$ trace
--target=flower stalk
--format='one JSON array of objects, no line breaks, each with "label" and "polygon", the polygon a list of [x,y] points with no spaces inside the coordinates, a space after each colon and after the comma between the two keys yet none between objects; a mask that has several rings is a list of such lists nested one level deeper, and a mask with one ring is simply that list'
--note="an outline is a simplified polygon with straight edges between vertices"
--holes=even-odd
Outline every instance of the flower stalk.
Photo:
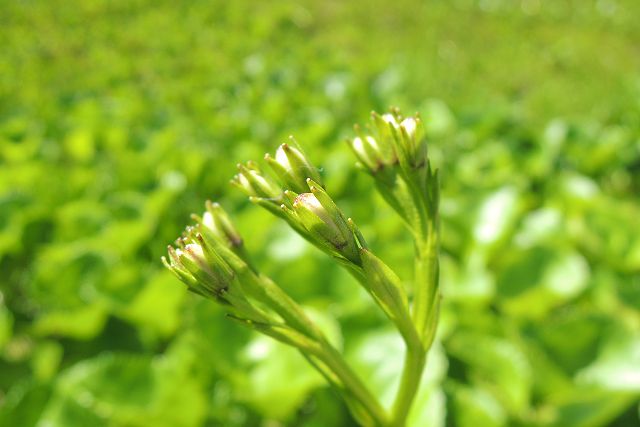
[{"label": "flower stalk", "polygon": [[278,147],[274,155],[265,154],[265,161],[275,176],[269,176],[252,160],[238,166],[238,173],[230,182],[249,196],[249,200],[287,222],[297,233],[338,262],[359,282],[397,329],[406,345],[404,365],[395,399],[390,408],[384,408],[336,349],[305,313],[302,307],[271,279],[261,273],[251,261],[239,232],[225,211],[216,203],[207,202],[203,216],[192,215],[196,225],[187,228],[174,247],[168,247],[168,258],[163,257],[163,263],[193,292],[217,302],[229,313],[229,317],[243,325],[296,348],[344,398],[353,415],[363,426],[404,427],[419,389],[428,354],[436,333],[440,302],[438,280],[439,218],[438,214],[439,186],[437,171],[431,169],[421,121],[418,116],[403,118],[397,110],[382,115],[372,114],[372,133],[355,126],[356,137],[348,142],[359,162],[359,166],[373,178],[376,189],[402,219],[413,237],[416,249],[414,285],[411,293],[406,292],[399,277],[371,249],[354,221],[345,215],[324,187],[320,173],[293,138]]}]

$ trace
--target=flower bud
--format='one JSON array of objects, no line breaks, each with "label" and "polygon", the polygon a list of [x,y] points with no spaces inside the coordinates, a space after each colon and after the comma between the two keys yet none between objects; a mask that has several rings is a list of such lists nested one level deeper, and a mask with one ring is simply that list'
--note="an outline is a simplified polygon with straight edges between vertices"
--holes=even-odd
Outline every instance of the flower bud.
[{"label": "flower bud", "polygon": [[205,203],[206,211],[202,218],[202,222],[203,226],[208,228],[214,234],[229,244],[230,246],[235,247],[241,246],[243,242],[241,237],[227,214],[221,206],[217,203],[212,203],[210,200]]},{"label": "flower bud", "polygon": [[248,195],[254,197],[258,197],[268,199],[278,198],[282,192],[275,182],[263,174],[256,163],[249,161],[246,165],[240,164],[237,165],[239,172],[231,181],[231,183],[239,188]]},{"label": "flower bud", "polygon": [[407,310],[408,306],[407,296],[397,275],[381,260],[368,250],[364,249],[361,252],[362,264],[364,273],[367,278],[370,289],[375,296],[383,301],[385,305],[391,307],[390,311]]},{"label": "flower bud", "polygon": [[389,144],[395,147],[395,151],[400,159],[401,164],[417,169],[426,165],[426,145],[423,140],[423,127],[420,119],[418,116],[403,118],[397,110],[394,110],[390,113],[379,115],[373,112],[372,117],[382,144]]},{"label": "flower bud", "polygon": [[204,296],[220,300],[234,278],[234,273],[229,266],[205,241],[202,236],[195,228],[189,227],[184,237],[178,240],[178,249],[168,246],[169,262],[163,256],[163,263],[182,281],[194,292]]},{"label": "flower bud", "polygon": [[426,162],[426,145],[423,140],[423,127],[419,117],[408,117],[401,122],[399,127],[401,138],[401,144],[408,163],[415,168],[419,168],[425,166]]},{"label": "flower bud", "polygon": [[400,119],[399,115],[396,110],[392,113],[386,113],[382,115],[382,119],[387,123],[395,128],[398,128],[398,123]]},{"label": "flower bud", "polygon": [[161,257],[163,264],[177,277],[191,289],[197,287],[197,280],[193,276],[180,261],[178,252],[170,245],[167,247],[168,251],[169,260],[164,256]]},{"label": "flower bud", "polygon": [[297,196],[293,204],[293,211],[299,220],[309,233],[330,250],[355,263],[360,264],[357,242],[354,235],[345,217],[328,195],[314,182],[308,179],[311,192],[302,193]]},{"label": "flower bud", "polygon": [[234,274],[226,262],[218,255],[205,245],[201,235],[198,235],[198,243],[191,243],[186,245],[179,257],[184,266],[201,282],[209,286],[209,288],[217,292],[224,291],[227,289],[229,284],[233,279]]},{"label": "flower bud", "polygon": [[[317,168],[310,163],[300,148],[289,144],[284,143],[278,148],[275,154],[275,159],[267,154],[264,158],[285,187],[298,193],[307,191],[306,179],[310,178],[317,182],[322,182]],[[292,139],[292,144],[297,145],[293,139]]]},{"label": "flower bud", "polygon": [[176,241],[177,248],[168,246],[168,258],[162,257],[163,264],[183,282],[187,285],[189,290],[204,297],[212,299],[224,306],[231,316],[251,322],[269,323],[275,320],[260,307],[254,305],[250,298],[260,297],[261,293],[255,293],[255,286],[250,290],[245,286],[247,282],[254,283],[257,276],[242,256],[242,247],[229,246],[228,239],[238,235],[222,207],[207,201],[207,211],[203,217],[198,219],[198,224],[187,227],[182,237]]},{"label": "flower bud", "polygon": [[361,163],[371,172],[375,172],[383,168],[385,163],[380,152],[377,142],[372,136],[359,136],[350,141],[350,146]]},{"label": "flower bud", "polygon": [[395,145],[395,136],[399,121],[396,119],[396,115],[390,113],[386,113],[382,115],[372,112],[372,120],[376,128],[380,141],[381,145],[384,145],[394,147]]}]

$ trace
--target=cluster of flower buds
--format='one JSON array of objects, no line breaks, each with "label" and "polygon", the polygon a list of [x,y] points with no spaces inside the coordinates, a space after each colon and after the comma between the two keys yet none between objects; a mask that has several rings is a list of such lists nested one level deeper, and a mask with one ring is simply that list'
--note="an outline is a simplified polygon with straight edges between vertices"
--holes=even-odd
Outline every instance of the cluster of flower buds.
[{"label": "cluster of flower buds", "polygon": [[[239,166],[239,172],[231,182],[250,196],[250,200],[287,221],[292,228],[311,243],[339,261],[355,276],[389,317],[398,325],[405,335],[411,334],[411,324],[406,295],[397,277],[389,274],[391,270],[370,252],[362,235],[352,220],[346,217],[324,188],[317,168],[309,161],[295,140],[291,139],[291,144],[282,144],[273,157],[268,154],[264,157],[281,187],[277,191],[275,181],[263,173],[253,161]],[[388,142],[394,134],[415,137],[415,126],[411,129],[411,119],[403,119],[398,126],[399,116],[385,115],[384,119],[396,124],[401,130],[394,131],[387,129],[387,138],[378,143],[374,137],[362,135],[355,139],[353,146],[361,161],[377,177],[392,177],[391,185],[396,181],[394,168],[398,163],[396,147]]]},{"label": "cluster of flower buds", "polygon": [[381,115],[372,112],[372,122],[376,135],[365,134],[359,126],[355,125],[356,137],[349,141],[349,145],[358,159],[362,167],[374,176],[380,172],[399,165],[411,169],[419,169],[425,166],[427,157],[426,146],[423,140],[424,132],[422,122],[418,116],[403,118],[397,109]]},{"label": "cluster of flower buds", "polygon": [[[417,253],[416,283],[411,304],[399,278],[385,263],[371,252],[359,230],[351,219],[346,217],[325,189],[318,169],[312,164],[294,139],[279,146],[274,155],[265,154],[265,161],[272,173],[268,175],[253,161],[238,165],[238,172],[231,182],[248,195],[250,200],[286,221],[296,232],[339,262],[358,280],[386,315],[397,326],[407,345],[407,365],[420,377],[426,350],[431,344],[437,321],[438,303],[438,181],[437,172],[433,172],[428,159],[422,124],[418,116],[403,118],[397,110],[381,115],[372,112],[371,133],[367,134],[356,126],[356,137],[348,142],[363,168],[371,175],[380,193],[401,216],[414,234]],[[337,353],[319,330],[294,301],[272,281],[253,267],[245,251],[242,238],[226,212],[216,203],[206,202],[206,210],[202,216],[193,215],[196,224],[187,228],[183,236],[176,241],[176,247],[168,246],[168,258],[162,257],[163,262],[191,291],[221,303],[234,319],[281,341],[297,347],[307,356],[312,354],[324,363],[318,367],[340,389],[347,389],[380,420],[386,419],[383,408],[374,402],[363,387],[335,357]],[[419,384],[403,373],[403,382],[409,393],[415,393]],[[355,413],[365,425],[373,424],[358,408]],[[405,398],[401,383],[400,400]],[[406,410],[397,412],[406,417]]]},{"label": "cluster of flower buds", "polygon": [[437,175],[431,168],[428,157],[423,125],[419,116],[403,117],[396,108],[382,115],[372,112],[371,124],[368,128],[369,132],[365,133],[359,126],[355,126],[356,136],[347,142],[359,161],[359,165],[373,177],[377,188],[386,201],[396,210],[412,229],[423,228],[429,214],[437,212]]},{"label": "cluster of flower buds", "polygon": [[237,316],[253,321],[267,322],[268,316],[253,306],[249,301],[238,281],[238,274],[248,268],[242,248],[242,239],[226,213],[219,204],[207,201],[206,210],[202,217],[193,215],[196,224],[187,228],[181,237],[176,240],[176,247],[168,246],[168,258],[162,257],[163,264],[178,277],[193,292],[221,303]]},{"label": "cluster of flower buds", "polygon": [[401,165],[406,165],[413,169],[418,169],[425,166],[427,155],[426,145],[423,140],[424,132],[423,126],[421,120],[418,116],[403,118],[400,114],[398,110],[392,110],[392,112],[381,115],[381,116],[373,112],[372,116],[380,135],[395,147],[398,158]]},{"label": "cluster of flower buds", "polygon": [[197,224],[188,227],[180,238],[176,241],[176,247],[168,246],[168,258],[162,257],[163,264],[176,275],[193,292],[216,301],[224,306],[233,318],[288,343],[301,346],[304,340],[299,337],[317,337],[318,333],[296,304],[274,283],[267,277],[262,275],[252,266],[243,246],[243,240],[227,214],[219,204],[206,201],[206,212],[202,216],[192,215]]},{"label": "cluster of flower buds", "polygon": [[308,159],[296,141],[291,137],[289,142],[279,146],[274,156],[266,154],[265,159],[280,185],[273,179],[264,173],[254,161],[238,165],[238,173],[231,182],[247,194],[252,202],[265,208],[274,214],[284,219],[303,237],[327,253],[355,264],[360,264],[359,249],[364,243],[352,222],[346,218],[324,189],[319,171]]}]

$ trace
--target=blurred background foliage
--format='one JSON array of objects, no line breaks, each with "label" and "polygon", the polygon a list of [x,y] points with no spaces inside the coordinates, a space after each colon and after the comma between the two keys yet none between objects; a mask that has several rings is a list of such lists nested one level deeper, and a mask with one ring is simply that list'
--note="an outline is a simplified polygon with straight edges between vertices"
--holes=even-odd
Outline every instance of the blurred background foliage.
[{"label": "blurred background foliage", "polygon": [[442,285],[445,296],[439,345],[430,356],[427,377],[411,419],[415,426],[637,426],[640,386],[640,3],[634,0],[560,1],[555,0],[351,1],[129,1],[24,1],[3,1],[0,12],[0,426],[345,426],[354,424],[342,403],[294,351],[252,334],[228,320],[214,304],[189,294],[158,262],[161,255],[207,198],[220,201],[234,216],[259,265],[316,315],[382,399],[390,397],[402,358],[402,345],[373,305],[342,270],[227,186],[237,162],[261,157],[293,133],[322,168],[329,189],[347,213],[356,219],[374,248],[410,283],[412,264],[412,244],[398,220],[373,191],[369,178],[351,168],[354,161],[344,142],[354,123],[367,121],[369,110],[400,106],[406,114],[420,111],[428,129],[431,158],[443,171],[443,238]]}]

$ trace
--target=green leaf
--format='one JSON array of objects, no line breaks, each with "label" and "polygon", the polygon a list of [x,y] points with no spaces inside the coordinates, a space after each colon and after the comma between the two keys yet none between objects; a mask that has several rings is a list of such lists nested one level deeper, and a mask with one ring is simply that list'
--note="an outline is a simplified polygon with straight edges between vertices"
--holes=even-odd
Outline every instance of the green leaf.
[{"label": "green leaf", "polygon": [[61,344],[55,341],[45,341],[38,344],[33,354],[31,361],[34,377],[41,381],[49,381],[57,374],[63,355],[63,348]]},{"label": "green leaf", "polygon": [[97,304],[65,310],[60,310],[48,312],[40,316],[33,325],[34,333],[41,336],[57,335],[71,337],[77,339],[88,339],[97,335],[102,329],[106,321],[107,315],[104,308]]},{"label": "green leaf", "polygon": [[533,373],[524,353],[514,344],[503,338],[483,334],[479,332],[470,332],[460,331],[453,334],[447,343],[446,348],[451,355],[466,364],[471,382],[490,391],[495,398],[512,414],[521,415],[529,408]]},{"label": "green leaf", "polygon": [[124,318],[132,322],[142,328],[152,331],[161,336],[168,336],[175,332],[180,322],[180,309],[186,293],[184,287],[179,285],[173,276],[164,271],[161,271],[152,277],[146,285],[126,307],[121,314]]},{"label": "green leaf", "polygon": [[453,416],[458,427],[474,427],[478,426],[495,427],[501,427],[507,425],[508,417],[503,407],[493,394],[482,388],[475,387],[471,387],[460,384],[452,386],[453,406]]},{"label": "green leaf", "polygon": [[470,257],[461,262],[457,262],[447,256],[441,256],[440,278],[441,282],[447,284],[442,289],[444,299],[448,301],[458,301],[467,305],[475,304],[480,305],[484,305],[492,301],[495,293],[495,279],[487,267],[483,256],[479,256],[478,252],[473,252]]},{"label": "green leaf", "polygon": [[551,309],[572,300],[582,292],[587,286],[589,277],[589,266],[583,257],[577,252],[547,247],[537,247],[521,252],[517,252],[508,257],[504,267],[498,277],[498,289],[505,312],[514,316],[538,319],[546,315]]},{"label": "green leaf", "polygon": [[236,386],[236,393],[239,398],[258,410],[263,416],[283,421],[291,419],[297,409],[301,407],[312,390],[319,386],[327,384],[323,377],[310,366],[308,362],[294,349],[264,336],[257,336],[246,349],[246,357],[255,364],[248,372],[246,380]]},{"label": "green leaf", "polygon": [[166,354],[153,359],[148,357],[119,354],[106,354],[80,362],[62,373],[55,384],[53,397],[46,409],[40,422],[57,426],[80,425],[110,425],[145,426],[150,424],[171,427],[176,425],[191,426],[199,426],[204,418],[206,407],[205,398],[197,379],[189,374],[194,361],[191,351],[178,341]]},{"label": "green leaf", "polygon": [[12,314],[8,309],[2,302],[2,295],[0,292],[0,352],[10,340],[12,336],[13,332],[13,318]]},{"label": "green leaf", "polygon": [[481,247],[491,247],[506,237],[507,233],[513,226],[519,212],[520,196],[517,190],[513,187],[504,187],[497,190],[486,197],[478,208],[477,215],[473,228],[473,235],[476,243]]},{"label": "green leaf", "polygon": [[14,385],[3,399],[2,405],[0,405],[0,426],[13,427],[11,426],[30,427],[36,427],[43,411],[49,400],[51,393],[51,386],[33,381],[25,381]]},{"label": "green leaf", "polygon": [[621,392],[633,392],[640,393],[640,332],[633,330],[618,329],[608,334],[596,360],[588,366],[577,373],[577,379],[580,384],[592,385],[607,390]]}]

